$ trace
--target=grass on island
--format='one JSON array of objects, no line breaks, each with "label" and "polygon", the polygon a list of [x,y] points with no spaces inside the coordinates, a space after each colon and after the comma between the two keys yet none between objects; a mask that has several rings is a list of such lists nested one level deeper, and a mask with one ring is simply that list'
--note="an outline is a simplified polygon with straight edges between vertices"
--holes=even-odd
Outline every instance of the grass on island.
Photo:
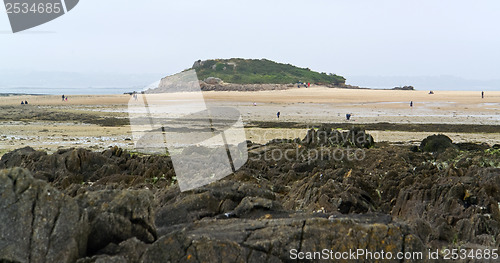
[{"label": "grass on island", "polygon": [[310,83],[326,85],[338,85],[345,84],[345,78],[332,73],[321,73],[313,71],[308,68],[302,68],[287,64],[279,63],[265,59],[249,59],[234,58],[230,59],[217,59],[213,60],[197,61],[193,66],[198,75],[198,79],[203,80],[209,77],[214,77],[219,78],[225,82],[240,84],[286,84],[302,82],[303,83]]}]

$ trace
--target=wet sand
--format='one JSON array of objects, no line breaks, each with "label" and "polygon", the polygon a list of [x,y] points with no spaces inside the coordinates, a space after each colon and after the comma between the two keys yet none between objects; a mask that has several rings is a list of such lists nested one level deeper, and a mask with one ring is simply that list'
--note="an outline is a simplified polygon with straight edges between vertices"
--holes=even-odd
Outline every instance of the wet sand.
[{"label": "wet sand", "polygon": [[[485,142],[491,144],[500,143],[500,135],[495,127],[482,130],[453,129],[462,124],[485,127],[500,125],[500,92],[486,92],[483,100],[478,91],[437,91],[431,95],[426,91],[361,90],[349,89],[334,89],[322,87],[312,87],[289,90],[249,92],[221,91],[203,92],[207,102],[237,108],[240,112],[245,125],[248,139],[260,143],[275,138],[288,138],[303,137],[308,126],[324,123],[341,123],[347,125],[355,125],[377,123],[404,124],[445,124],[451,127],[444,132],[457,142]],[[76,95],[63,102],[60,96],[10,96],[0,97],[0,108],[4,114],[0,118],[0,154],[10,150],[26,146],[53,152],[60,148],[79,147],[101,150],[115,145],[133,151],[132,135],[128,121],[128,104],[131,99],[131,95]],[[374,136],[376,141],[400,142],[410,144],[418,142],[423,138],[439,131],[428,128],[421,130],[391,129],[375,126],[365,126]],[[193,93],[168,93],[168,101],[177,103],[193,99]],[[350,121],[345,120],[346,112],[353,115]],[[30,105],[20,105],[21,100],[28,100]],[[275,116],[279,110],[281,114],[279,121]],[[409,101],[413,101],[413,107],[409,106]]]}]

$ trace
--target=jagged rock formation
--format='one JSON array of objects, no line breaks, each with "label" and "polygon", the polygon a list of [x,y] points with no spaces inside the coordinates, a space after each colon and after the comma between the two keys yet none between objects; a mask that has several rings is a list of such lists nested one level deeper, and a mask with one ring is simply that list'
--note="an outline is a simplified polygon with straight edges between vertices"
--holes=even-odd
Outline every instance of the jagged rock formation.
[{"label": "jagged rock formation", "polygon": [[[498,248],[500,244],[500,151],[485,145],[461,145],[434,152],[412,151],[406,146],[355,143],[357,136],[371,137],[360,130],[342,132],[326,127],[310,131],[304,140],[274,140],[264,145],[249,143],[249,161],[234,174],[209,185],[181,193],[176,184],[169,156],[135,156],[116,148],[99,153],[78,149],[61,151],[51,155],[26,148],[4,155],[0,161],[0,168],[20,166],[29,170],[39,179],[35,179],[25,170],[13,169],[0,172],[0,220],[7,223],[0,224],[0,261],[31,262],[149,262],[166,261],[219,262],[291,262],[291,250],[314,252],[326,248],[338,251],[353,249],[383,250],[393,252],[415,252],[447,248]],[[353,140],[334,141],[337,133],[349,135]]]},{"label": "jagged rock formation", "polygon": [[90,191],[76,197],[81,207],[88,211],[90,227],[88,249],[89,253],[94,253],[111,243],[118,244],[121,242],[134,237],[146,243],[151,243],[155,241],[157,237],[154,221],[154,214],[152,206],[152,201],[153,197],[150,191],[144,190],[131,190],[125,191],[115,190]]},{"label": "jagged rock formation", "polygon": [[43,181],[34,179],[28,171],[17,168],[0,171],[0,228],[0,261],[15,262],[73,262],[86,254],[88,230],[88,221],[86,212],[78,206],[75,200],[61,193]]},{"label": "jagged rock formation", "polygon": [[403,87],[399,86],[401,87],[395,87],[391,89],[394,90],[414,90],[414,87],[412,86],[401,86]]},{"label": "jagged rock formation", "polygon": [[33,172],[33,177],[53,183],[54,186],[70,191],[75,190],[71,195],[75,195],[76,190],[70,187],[87,182],[95,182],[95,185],[108,185],[113,183],[131,185],[140,184],[154,177],[166,177],[171,178],[174,174],[172,169],[172,164],[169,157],[156,155],[140,157],[136,155],[130,155],[128,152],[116,147],[99,153],[84,149],[64,149],[50,155],[42,151],[37,151],[30,147],[26,147],[6,154],[0,160],[0,169],[12,167],[23,167]]},{"label": "jagged rock formation", "polygon": [[376,251],[384,251],[394,253],[406,250],[424,250],[423,244],[414,236],[407,233],[408,229],[403,225],[393,222],[387,217],[376,215],[367,215],[355,218],[345,216],[326,218],[293,218],[258,220],[246,219],[207,220],[198,222],[187,227],[178,232],[174,232],[161,237],[158,241],[147,249],[143,255],[142,262],[155,262],[164,260],[175,262],[276,262],[291,262],[293,251],[320,251],[325,248],[335,251],[344,251],[354,247]]},{"label": "jagged rock formation", "polygon": [[286,84],[245,84],[223,83],[225,82],[211,84],[204,81],[200,81],[200,86],[202,91],[253,91],[276,90],[284,90],[294,88],[297,86]]}]

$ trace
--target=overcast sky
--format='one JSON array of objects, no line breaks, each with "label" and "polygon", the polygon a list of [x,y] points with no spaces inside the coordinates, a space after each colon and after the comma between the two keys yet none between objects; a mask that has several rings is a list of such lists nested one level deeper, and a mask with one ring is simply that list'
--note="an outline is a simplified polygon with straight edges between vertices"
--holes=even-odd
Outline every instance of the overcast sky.
[{"label": "overcast sky", "polygon": [[429,76],[449,75],[472,79],[500,79],[500,1],[463,1],[457,0],[435,1],[372,0],[356,1],[292,1],[269,0],[235,1],[166,1],[82,0],[75,8],[64,16],[40,26],[21,33],[12,34],[5,11],[0,12],[0,72],[12,69],[58,71],[126,73],[157,73],[168,75],[190,67],[195,60],[201,59],[238,57],[249,58],[264,58],[310,68],[316,71],[334,73],[346,76]]}]

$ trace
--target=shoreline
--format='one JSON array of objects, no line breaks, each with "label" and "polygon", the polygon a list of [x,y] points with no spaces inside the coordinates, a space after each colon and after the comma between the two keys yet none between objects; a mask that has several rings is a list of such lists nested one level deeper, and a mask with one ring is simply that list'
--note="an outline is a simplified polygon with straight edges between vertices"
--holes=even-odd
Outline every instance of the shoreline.
[{"label": "shoreline", "polygon": [[389,123],[385,122],[371,123],[352,123],[348,122],[340,123],[320,123],[311,125],[303,123],[291,122],[268,122],[262,121],[260,122],[250,122],[244,127],[271,128],[296,128],[300,129],[304,128],[317,128],[323,125],[339,128],[346,130],[355,127],[366,130],[390,131],[413,132],[446,132],[469,133],[500,133],[500,125],[486,125],[456,124],[424,123]]},{"label": "shoreline", "polygon": [[[488,92],[483,100],[477,92],[445,91],[430,95],[423,91],[369,90],[340,89],[319,87],[297,89],[253,92],[217,91],[202,92],[206,102],[236,108],[240,113],[250,141],[265,133],[270,136],[255,142],[262,143],[272,139],[289,138],[286,134],[289,130],[295,130],[302,138],[306,129],[324,124],[345,130],[354,127],[377,132],[380,140],[392,143],[413,143],[424,135],[439,133],[450,134],[453,139],[462,142],[486,142],[491,145],[500,144],[500,92]],[[0,151],[12,150],[32,145],[37,149],[53,152],[61,148],[82,147],[98,151],[113,146],[133,149],[132,133],[129,125],[128,104],[132,97],[127,94],[114,95],[70,95],[68,101],[62,101],[60,96],[39,95],[5,96],[0,98],[0,109],[4,113],[0,117]],[[171,93],[165,101],[179,104],[190,101],[193,93]],[[174,122],[166,125],[182,129],[182,124]],[[410,108],[407,104],[408,96],[414,101],[414,107]],[[166,114],[165,121],[173,120],[178,116],[170,116]],[[19,105],[20,100],[28,100],[30,105]],[[345,120],[345,113],[353,114],[350,121]],[[275,115],[279,110],[281,114],[279,121]]]},{"label": "shoreline", "polygon": [[[317,128],[323,125],[337,129],[346,130],[357,127],[373,135],[375,143],[387,143],[397,145],[418,145],[425,137],[435,134],[443,134],[451,138],[454,143],[487,144],[491,147],[500,144],[500,127],[484,125],[475,130],[470,129],[470,125],[463,125],[459,124],[451,125],[443,124],[439,125],[401,124],[367,124],[355,125],[339,123],[333,124],[329,123],[312,125],[296,124],[287,127],[286,123],[266,122],[262,125],[250,124],[245,125],[246,139],[259,144],[265,144],[275,139],[304,139],[309,128]],[[82,148],[98,152],[106,150],[112,147],[118,147],[132,152],[136,151],[129,126],[100,126],[96,124],[68,123],[53,123],[49,124],[42,122],[9,122],[2,125],[3,132],[0,136],[0,157],[8,152],[28,146],[49,153],[53,153],[63,149]]]}]

